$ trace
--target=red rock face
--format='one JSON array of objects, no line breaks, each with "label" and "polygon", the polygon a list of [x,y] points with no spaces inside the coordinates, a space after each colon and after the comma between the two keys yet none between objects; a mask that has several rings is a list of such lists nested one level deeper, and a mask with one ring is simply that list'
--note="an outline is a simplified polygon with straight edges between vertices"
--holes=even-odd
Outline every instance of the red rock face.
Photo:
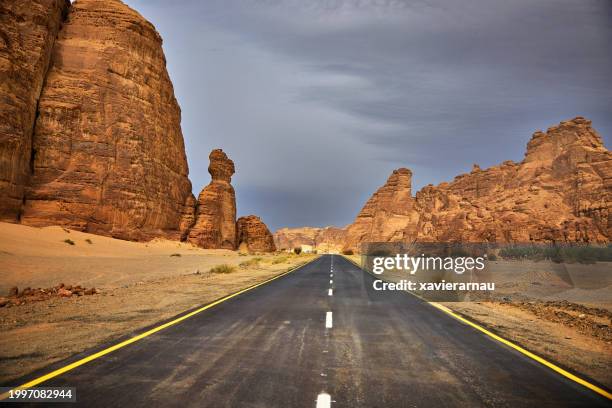
[{"label": "red rock face", "polygon": [[274,252],[276,249],[273,237],[269,230],[260,218],[254,215],[248,215],[250,216],[241,217],[237,220],[236,227],[237,238],[236,239],[237,246],[239,250],[245,250],[249,252]]},{"label": "red rock face", "polygon": [[346,229],[330,226],[322,228],[309,227],[293,228],[282,228],[277,230],[274,234],[274,240],[277,249],[285,251],[300,247],[303,245],[309,245],[319,252],[338,252],[345,246]]},{"label": "red rock face", "polygon": [[231,177],[235,172],[234,164],[220,148],[212,151],[209,157],[210,163],[208,170],[213,180],[201,192],[199,196],[195,214],[195,223],[189,232],[188,241],[203,248],[215,248],[236,249],[236,202],[234,189],[230,183]]},{"label": "red rock face", "polygon": [[29,180],[33,133],[37,104],[49,65],[55,39],[70,5],[69,0],[0,0],[0,221],[18,221],[23,201],[25,187]]},{"label": "red rock face", "polygon": [[80,0],[72,5],[65,23],[54,46],[53,61],[40,97],[34,133],[31,183],[27,188],[22,223],[35,226],[58,225],[93,233],[134,240],[144,240],[156,237],[176,239],[186,236],[188,227],[193,221],[193,202],[183,139],[180,127],[180,112],[166,68],[160,37],[153,26],[136,12],[117,0]]},{"label": "red rock face", "polygon": [[423,187],[413,199],[410,194],[409,170],[403,169],[395,171],[384,186],[374,194],[348,229],[345,248],[355,250],[364,242],[421,241],[450,242],[609,242],[612,235],[612,222],[608,216],[612,200],[612,153],[606,149],[599,135],[591,126],[591,122],[580,116],[550,128],[546,133],[536,132],[528,144],[524,160],[520,164],[509,161],[485,170],[475,165],[471,173],[458,176],[450,183]]},{"label": "red rock face", "polygon": [[404,167],[393,171],[385,184],[374,193],[361,210],[353,224],[348,227],[346,237],[346,248],[356,250],[362,242],[385,242],[400,241],[405,239],[405,231],[413,224],[418,221],[418,216],[414,210],[414,202],[411,195],[411,182],[412,172]]}]

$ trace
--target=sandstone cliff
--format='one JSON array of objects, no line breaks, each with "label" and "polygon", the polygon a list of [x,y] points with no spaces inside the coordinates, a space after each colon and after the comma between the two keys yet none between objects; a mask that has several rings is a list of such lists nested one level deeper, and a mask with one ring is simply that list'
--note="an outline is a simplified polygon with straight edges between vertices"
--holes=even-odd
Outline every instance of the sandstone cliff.
[{"label": "sandstone cliff", "polygon": [[29,180],[32,145],[32,137],[38,101],[50,62],[54,43],[70,4],[68,0],[34,0],[26,1],[0,0],[0,221],[19,221],[24,195],[24,189]]},{"label": "sandstone cliff", "polygon": [[198,246],[205,248],[215,248],[236,249],[236,204],[235,193],[231,183],[231,177],[235,171],[234,164],[220,148],[212,151],[209,157],[210,163],[208,170],[212,178],[211,182],[199,193],[195,216],[195,222],[188,235],[188,240]]},{"label": "sandstone cliff", "polygon": [[361,242],[387,242],[400,241],[404,239],[405,231],[418,221],[418,215],[415,211],[414,204],[411,194],[411,182],[412,172],[404,167],[393,171],[385,184],[374,193],[364,206],[353,223],[348,227],[346,237],[346,248],[357,250]]},{"label": "sandstone cliff", "polygon": [[146,240],[157,237],[187,240],[201,247],[235,249],[240,242],[257,251],[274,251],[274,243],[266,226],[255,216],[241,219],[237,235],[235,193],[230,183],[235,166],[220,149],[210,154],[211,183],[203,189],[197,201],[191,192],[184,143],[180,126],[181,114],[166,67],[161,38],[153,26],[139,14],[118,0],[80,0],[71,5],[68,0],[26,0],[19,2],[0,0],[0,193],[0,219],[36,226],[59,225],[78,230],[132,240]]},{"label": "sandstone cliff", "polygon": [[307,227],[295,228],[282,228],[277,230],[274,234],[274,239],[277,249],[285,251],[294,249],[303,245],[309,245],[319,252],[338,252],[344,247],[346,231],[344,228],[329,226],[322,228]]},{"label": "sandstone cliff", "polygon": [[608,217],[612,199],[612,154],[605,146],[589,120],[578,117],[550,128],[545,132],[536,131],[527,146],[524,160],[520,163],[509,161],[485,170],[476,165],[470,173],[457,176],[452,182],[426,186],[412,198],[410,188],[410,170],[396,169],[384,186],[373,195],[348,229],[345,249],[359,250],[361,242],[420,241],[457,242],[609,242],[612,235],[612,220]]},{"label": "sandstone cliff", "polygon": [[239,250],[251,252],[274,252],[276,249],[273,237],[269,230],[260,218],[254,215],[253,215],[238,218],[236,225],[236,244]]},{"label": "sandstone cliff", "polygon": [[[161,39],[153,26],[136,12],[117,0],[78,0],[69,9],[68,16],[53,47],[52,61],[38,103],[38,116],[34,126],[31,180],[25,195],[22,223],[35,226],[60,225],[79,230],[133,240],[148,239],[159,236],[175,239],[185,235],[192,211],[193,200],[180,124],[180,112],[166,68]],[[37,104],[27,101],[32,110]]]}]

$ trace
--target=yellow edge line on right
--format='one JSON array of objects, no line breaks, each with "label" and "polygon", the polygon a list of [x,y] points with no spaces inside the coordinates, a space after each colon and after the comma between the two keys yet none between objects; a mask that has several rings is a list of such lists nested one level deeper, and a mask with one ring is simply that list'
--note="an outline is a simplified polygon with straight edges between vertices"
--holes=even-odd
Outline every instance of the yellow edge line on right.
[{"label": "yellow edge line on right", "polygon": [[[435,302],[428,302],[421,297],[410,292],[405,292],[418,297],[439,310],[468,325],[490,337],[510,347],[567,378],[611,400],[612,400],[612,393],[609,392],[579,377],[533,353],[514,343],[500,336],[495,334],[481,326],[457,314],[447,307]],[[345,256],[342,256],[347,260],[362,269],[357,263]]]}]

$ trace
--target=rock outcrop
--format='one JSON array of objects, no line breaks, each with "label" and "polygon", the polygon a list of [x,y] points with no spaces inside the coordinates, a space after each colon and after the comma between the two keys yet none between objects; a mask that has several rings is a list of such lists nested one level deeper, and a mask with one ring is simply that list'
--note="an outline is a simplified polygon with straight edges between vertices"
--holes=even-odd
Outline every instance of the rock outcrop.
[{"label": "rock outcrop", "polygon": [[210,164],[208,170],[212,178],[211,182],[199,194],[195,212],[195,222],[188,235],[188,241],[203,248],[213,248],[236,249],[236,204],[235,193],[231,183],[231,178],[235,171],[234,164],[221,149],[215,149],[209,154]]},{"label": "rock outcrop", "polygon": [[362,242],[390,242],[403,240],[405,232],[418,221],[418,215],[415,211],[414,204],[411,194],[411,184],[412,172],[404,167],[393,171],[385,184],[374,193],[364,206],[353,223],[348,227],[346,237],[346,248],[356,250]]},{"label": "rock outcrop", "polygon": [[250,216],[240,217],[236,223],[236,244],[238,249],[242,251],[253,252],[274,252],[276,248],[273,237],[269,230],[260,218],[254,215],[248,215]]},{"label": "rock outcrop", "polygon": [[72,4],[67,0],[26,0],[19,2],[0,0],[0,220],[35,226],[58,225],[77,230],[129,240],[147,240],[158,237],[189,241],[201,247],[234,249],[242,242],[252,251],[274,251],[273,239],[266,226],[255,216],[246,217],[239,222],[240,232],[236,234],[236,206],[234,190],[230,183],[235,166],[220,149],[210,154],[211,183],[201,191],[197,202],[191,191],[184,143],[180,125],[181,114],[166,67],[161,38],[152,24],[119,0],[80,0]]},{"label": "rock outcrop", "polygon": [[345,246],[346,229],[330,226],[322,228],[307,227],[295,228],[282,228],[277,230],[274,234],[274,239],[277,249],[285,251],[292,250],[303,245],[308,245],[319,252],[338,252]]},{"label": "rock outcrop", "polygon": [[[193,199],[180,123],[180,112],[166,68],[161,38],[153,26],[139,14],[118,0],[80,0],[70,6],[68,16],[53,47],[52,61],[38,103],[38,112],[34,127],[30,183],[26,191],[21,222],[32,226],[59,225],[78,230],[132,240],[144,240],[156,237],[178,239],[187,234],[186,229],[193,218]],[[27,100],[31,110],[37,109],[35,101]]]},{"label": "rock outcrop", "polygon": [[50,61],[55,40],[70,5],[69,0],[0,0],[0,220],[15,222],[19,220],[24,196],[24,189],[29,180],[32,149],[32,137],[38,102]]},{"label": "rock outcrop", "polygon": [[396,170],[384,186],[373,195],[348,229],[345,249],[359,250],[360,244],[366,242],[420,241],[425,242],[579,242],[602,243],[609,242],[612,235],[612,221],[609,216],[612,199],[612,154],[605,146],[589,120],[578,117],[550,128],[546,132],[536,131],[527,146],[524,160],[520,164],[509,161],[484,170],[475,164],[470,173],[457,176],[452,182],[426,186],[411,197],[410,172],[406,169]]}]

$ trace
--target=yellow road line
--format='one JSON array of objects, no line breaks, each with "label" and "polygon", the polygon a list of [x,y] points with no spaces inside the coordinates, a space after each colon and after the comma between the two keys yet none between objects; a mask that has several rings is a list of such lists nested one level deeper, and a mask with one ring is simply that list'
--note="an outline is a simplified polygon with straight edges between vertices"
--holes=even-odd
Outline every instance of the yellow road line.
[{"label": "yellow road line", "polygon": [[[419,298],[425,301],[432,306],[454,318],[472,327],[490,337],[516,350],[526,356],[545,366],[567,378],[611,400],[612,400],[612,393],[585,380],[571,373],[556,365],[510,341],[461,316],[445,306],[435,302],[428,302],[420,296],[410,292],[406,292]],[[349,258],[345,257],[348,261],[361,268],[362,267]],[[378,279],[381,277],[374,276]]]},{"label": "yellow road line", "polygon": [[448,308],[435,302],[428,302],[429,304],[456,319],[470,326],[492,338],[516,350],[526,356],[549,368],[567,378],[590,389],[591,390],[607,398],[612,400],[612,394],[609,392],[573,374],[550,362],[537,355],[506,339],[465,318],[455,313]]},{"label": "yellow road line", "polygon": [[[183,321],[230,299],[280,278],[318,259],[318,256],[305,264],[298,266],[264,281],[241,290],[221,298],[191,312],[166,323],[153,328],[136,336],[114,345],[58,369],[14,388],[13,390],[30,388],[38,385],[44,382],[74,369],[85,364],[138,341],[160,331]],[[10,390],[0,396],[0,401],[6,399],[9,395]]]}]

